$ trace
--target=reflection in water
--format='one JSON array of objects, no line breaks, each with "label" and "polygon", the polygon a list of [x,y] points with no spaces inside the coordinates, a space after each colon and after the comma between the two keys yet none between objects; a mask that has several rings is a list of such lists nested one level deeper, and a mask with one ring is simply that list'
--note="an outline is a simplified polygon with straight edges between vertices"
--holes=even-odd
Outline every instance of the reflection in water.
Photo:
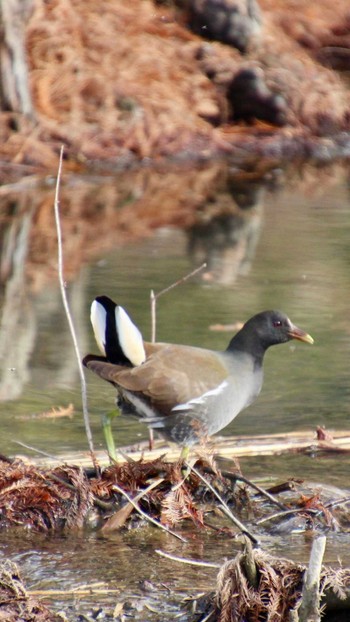
[{"label": "reflection in water", "polygon": [[14,399],[20,396],[24,385],[29,379],[28,365],[34,346],[36,334],[36,318],[27,287],[25,275],[25,268],[28,252],[29,237],[32,225],[32,210],[29,208],[20,215],[16,215],[9,220],[9,226],[0,231],[1,241],[0,270],[1,282],[4,287],[0,329],[0,365],[1,369],[0,392],[0,401]]},{"label": "reflection in water", "polygon": [[[193,259],[201,252],[209,266],[204,278],[224,284],[233,283],[238,275],[247,273],[254,254],[259,232],[263,192],[262,183],[241,180],[220,165],[205,169],[187,172],[182,176],[180,185],[178,173],[158,174],[138,170],[127,183],[118,179],[95,184],[92,192],[91,181],[72,182],[62,187],[61,216],[63,230],[65,275],[70,280],[75,279],[69,289],[73,317],[86,317],[86,283],[80,271],[81,264],[93,255],[98,256],[102,250],[150,235],[156,228],[170,225],[188,227],[189,251]],[[1,223],[1,245],[0,270],[3,302],[0,335],[0,401],[17,399],[31,376],[38,354],[32,359],[33,351],[37,350],[47,359],[47,366],[41,380],[44,386],[54,381],[55,386],[69,386],[75,383],[77,376],[75,356],[68,337],[62,337],[57,327],[63,325],[62,305],[56,282],[57,249],[53,207],[53,188],[49,186],[21,195],[16,187],[15,195],[3,193],[1,200],[2,214],[10,214]],[[45,346],[36,343],[38,324],[52,327],[51,351],[43,353]],[[77,321],[77,329],[81,334],[81,349],[85,350],[87,323]],[[64,358],[55,354],[64,350]],[[57,350],[53,341],[58,339]],[[164,185],[164,176],[169,183]]]},{"label": "reflection in water", "polygon": [[[350,341],[349,317],[350,297],[349,247],[350,231],[349,198],[341,166],[321,171],[309,166],[285,179],[286,184],[272,193],[252,175],[248,184],[221,164],[193,171],[136,171],[118,178],[96,179],[67,179],[61,190],[61,209],[67,289],[82,352],[94,351],[88,316],[91,300],[102,292],[123,303],[145,334],[149,325],[148,300],[151,286],[157,292],[191,270],[188,248],[198,265],[197,254],[206,257],[212,281],[189,281],[159,299],[157,334],[160,340],[224,349],[228,336],[208,331],[210,323],[243,320],[264,308],[281,308],[312,332],[316,342],[307,358],[302,349],[283,347],[268,360],[263,393],[250,409],[236,420],[230,434],[255,434],[298,430],[323,425],[340,429],[347,428],[350,415],[349,369]],[[14,194],[0,187],[1,323],[0,332],[1,400],[0,453],[18,453],[13,437],[55,454],[86,448],[81,413],[70,421],[21,420],[18,416],[52,406],[81,403],[75,359],[59,293],[56,270],[56,238],[53,209],[53,190],[49,187]],[[103,541],[82,534],[75,544],[71,537],[60,545],[55,538],[28,535],[27,545],[19,534],[6,535],[1,544],[1,552],[19,562],[31,584],[51,586],[52,576],[61,581],[63,588],[73,586],[79,569],[79,580],[94,582],[96,576],[126,593],[139,593],[137,581],[149,573],[150,580],[171,582],[169,587],[198,584],[193,568],[181,574],[173,563],[158,559],[139,538],[149,537],[151,551],[157,548],[179,555],[176,542],[159,533],[148,529],[120,534]],[[242,459],[241,466],[246,477],[277,473],[281,478],[300,477],[337,486],[348,486],[348,456],[314,458],[299,455]],[[112,409],[115,390],[89,376],[89,405],[95,439],[101,439],[100,415]],[[227,556],[227,543],[202,532],[201,537],[191,537],[180,555],[216,561]],[[279,555],[308,560],[308,546],[300,536],[270,538],[262,544]],[[114,429],[116,445],[126,445],[137,440],[140,428],[126,419],[117,421]],[[332,560],[347,549],[341,533],[328,536],[327,551]],[[125,548],[125,538],[130,538],[130,551]],[[68,394],[57,386],[68,387]],[[143,611],[138,619],[147,619]]]},{"label": "reflection in water", "polygon": [[[51,361],[46,361],[50,368],[50,362],[54,372],[54,381],[56,386],[68,386],[75,384],[77,364],[69,335],[62,336],[58,330],[55,315],[62,313],[62,302],[57,289],[55,296],[50,288],[37,292],[33,291],[33,284],[28,277],[28,270],[30,265],[29,248],[35,225],[33,221],[33,207],[29,201],[23,201],[24,196],[17,206],[13,204],[16,213],[8,220],[8,225],[1,228],[0,281],[1,288],[0,359],[0,401],[13,400],[21,396],[24,387],[31,380],[35,364],[34,352],[38,347],[37,338],[39,326],[44,324],[51,317],[52,334],[51,339],[57,338],[57,348],[53,347]],[[82,317],[85,312],[85,285],[80,276],[71,286],[69,293],[72,311],[75,317]],[[81,343],[87,343],[81,335],[86,335],[85,324],[78,323],[77,332]],[[43,373],[40,381],[43,387],[46,383]],[[57,356],[56,353],[64,351],[64,356]],[[44,305],[39,304],[44,297]]]},{"label": "reflection in water", "polygon": [[[319,418],[319,409],[313,406],[314,389],[312,375],[301,373],[297,383],[292,384],[287,371],[279,379],[279,392],[287,395],[286,403],[272,407],[268,384],[253,413],[269,409],[268,421],[273,428],[274,417],[287,426],[301,421],[294,402],[299,394],[305,403],[298,405],[308,421],[311,413],[318,424],[325,424],[332,403],[348,391],[345,375],[338,358],[346,341],[336,350],[329,345],[338,338],[324,333],[330,328],[347,333],[347,323],[337,324],[335,319],[338,307],[342,318],[348,306],[348,203],[343,170],[338,166],[322,172],[309,166],[283,180],[290,189],[284,190],[280,171],[280,188],[268,189],[266,181],[253,172],[237,173],[227,165],[218,163],[209,167],[163,171],[138,170],[112,178],[67,178],[62,186],[60,204],[64,246],[65,278],[82,354],[92,349],[92,337],[88,319],[91,300],[104,292],[126,306],[146,336],[149,325],[148,303],[150,287],[158,292],[188,272],[204,258],[209,263],[205,281],[191,280],[160,299],[157,332],[159,340],[216,348],[225,347],[227,338],[208,333],[207,327],[213,323],[242,321],[260,310],[273,307],[281,308],[316,335],[315,357],[322,354],[322,343],[327,343],[327,357],[336,373],[334,382],[323,376],[319,387],[329,386],[328,393],[322,395],[322,409],[327,413]],[[2,423],[9,426],[19,409],[22,414],[80,400],[76,363],[58,289],[56,236],[53,211],[54,191],[51,185],[43,183],[23,193],[4,186],[0,189],[0,208],[1,272],[0,397],[2,401],[14,400],[2,413]],[[113,395],[89,379],[89,385],[94,386],[95,413],[101,412],[101,400],[106,393],[106,410],[112,407]],[[249,417],[237,420],[235,430],[243,431],[254,425]],[[126,422],[122,441],[126,443],[136,438]],[[343,403],[333,411],[340,419],[346,409]],[[68,439],[81,437],[77,424]],[[73,393],[62,398],[61,386]],[[221,285],[225,285],[224,295],[218,295]],[[279,415],[280,407],[286,410],[283,419]],[[35,431],[35,421],[28,429]]]},{"label": "reflection in water", "polygon": [[207,265],[207,269],[203,276],[205,280],[213,280],[223,285],[229,285],[234,283],[239,275],[244,275],[248,274],[254,255],[260,232],[264,192],[263,182],[257,182],[238,180],[228,177],[226,188],[209,197],[205,203],[196,212],[196,221],[188,230],[189,242],[188,246],[191,257],[198,263],[205,261]]}]

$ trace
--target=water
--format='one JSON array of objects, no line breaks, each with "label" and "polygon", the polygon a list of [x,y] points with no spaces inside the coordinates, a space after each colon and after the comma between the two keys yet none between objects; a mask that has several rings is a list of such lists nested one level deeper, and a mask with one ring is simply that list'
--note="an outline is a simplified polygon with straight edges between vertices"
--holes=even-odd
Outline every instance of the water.
[{"label": "water", "polygon": [[[207,270],[160,297],[157,306],[157,340],[198,345],[216,349],[225,348],[232,334],[210,330],[210,325],[241,322],[262,309],[279,308],[316,339],[313,347],[294,342],[270,350],[266,357],[264,386],[259,399],[224,430],[222,434],[254,434],[313,429],[320,424],[329,429],[347,429],[350,410],[349,390],[350,224],[348,169],[340,165],[320,169],[307,165],[298,171],[273,169],[262,182],[253,171],[237,172],[226,165],[216,164],[211,167],[187,170],[138,171],[115,178],[95,179],[68,178],[60,191],[67,289],[82,354],[97,351],[89,323],[89,307],[94,296],[105,293],[126,307],[146,338],[150,337],[150,290],[160,291],[207,260]],[[2,286],[0,297],[2,316],[0,339],[0,408],[1,422],[0,453],[33,455],[16,444],[17,440],[56,455],[86,448],[77,366],[58,288],[51,179],[26,194],[17,191],[1,198]],[[149,572],[157,583],[159,561],[153,553],[155,535],[153,531],[139,570],[130,583],[127,572],[120,578],[113,560],[117,550],[130,545],[131,560],[140,545],[138,538],[117,534],[114,551],[105,540],[92,535],[80,537],[76,549],[77,566],[85,569],[87,583],[102,572],[98,560],[103,556],[103,578],[108,584],[119,579],[124,596],[138,590],[138,580]],[[47,581],[53,568],[63,585],[72,581],[75,570],[64,538],[29,535],[25,542],[26,554],[18,553],[18,540],[7,537],[1,545],[4,554],[17,558],[33,585]],[[303,457],[244,459],[240,463],[246,476],[303,477],[341,487],[348,487],[348,457],[315,458]],[[114,391],[98,379],[87,373],[89,404],[95,446],[102,447],[101,415],[113,409]],[[139,423],[120,417],[114,424],[116,444],[123,445],[147,438],[147,429]],[[305,561],[310,547],[300,535],[267,543],[269,550]],[[201,535],[198,553],[213,560],[233,554],[227,547]],[[37,415],[54,407],[64,407],[74,404],[74,418],[42,419]],[[342,545],[342,535],[329,537],[328,558],[335,560]],[[162,562],[166,576],[174,572],[171,562]],[[175,554],[191,555],[197,551],[181,551],[174,545]],[[191,584],[194,573],[188,570],[187,585]],[[83,552],[92,557],[87,567]]]},{"label": "water", "polygon": [[[193,344],[216,349],[225,348],[232,333],[209,331],[209,325],[243,321],[264,308],[280,308],[316,339],[313,348],[294,342],[268,351],[265,365],[265,383],[259,400],[224,431],[239,434],[312,428],[318,425],[346,428],[350,409],[348,376],[349,342],[348,312],[350,299],[349,242],[350,215],[345,173],[342,169],[316,171],[310,168],[303,173],[303,179],[293,176],[273,191],[258,185],[253,196],[259,202],[239,211],[227,188],[212,182],[206,191],[210,198],[199,204],[191,219],[181,205],[172,207],[171,213],[147,216],[143,225],[140,198],[133,204],[125,199],[102,215],[101,237],[92,239],[93,254],[75,239],[74,222],[67,225],[71,237],[66,239],[66,271],[75,278],[69,282],[68,291],[82,353],[97,352],[89,322],[89,305],[96,295],[105,293],[126,307],[146,337],[150,337],[150,290],[160,291],[208,259],[213,270],[204,278],[197,277],[175,288],[160,298],[157,307],[157,339],[165,341]],[[57,283],[53,222],[46,216],[49,227],[44,229],[45,249],[37,234],[33,239],[22,274],[6,281],[2,292],[3,324],[0,347],[3,376],[0,387],[2,428],[0,451],[8,454],[17,451],[13,438],[55,453],[86,447],[82,423],[77,365]],[[89,401],[96,442],[101,443],[100,414],[113,408],[113,390],[88,373]],[[140,437],[147,438],[147,430],[136,423],[121,418],[117,425],[118,443],[127,444]],[[53,407],[65,406],[74,403],[74,419],[36,420],[34,416]],[[119,179],[101,185],[96,183],[93,207],[119,185]],[[188,223],[185,230],[171,224],[177,218]],[[147,212],[150,195],[145,189],[142,204]],[[127,224],[133,206],[138,222]],[[42,225],[38,217],[33,223],[33,233]],[[131,177],[128,196],[136,192]],[[114,222],[113,236],[108,230],[108,221]],[[76,230],[83,219],[78,212]],[[109,248],[105,250],[106,236],[110,236]],[[193,190],[189,185],[187,192],[191,199]],[[39,216],[43,210],[42,204],[37,208]],[[209,216],[214,216],[214,224],[210,225]],[[187,182],[197,180],[194,174]],[[224,215],[219,213],[222,202]],[[181,200],[187,193],[182,189]]]}]

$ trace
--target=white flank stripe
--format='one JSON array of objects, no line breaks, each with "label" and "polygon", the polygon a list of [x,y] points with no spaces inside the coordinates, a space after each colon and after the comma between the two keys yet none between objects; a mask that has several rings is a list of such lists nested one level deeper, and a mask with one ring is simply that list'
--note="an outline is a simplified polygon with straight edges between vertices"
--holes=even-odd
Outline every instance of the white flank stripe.
[{"label": "white flank stripe", "polygon": [[147,405],[144,401],[134,394],[127,390],[123,390],[123,394],[127,399],[134,407],[138,414],[143,417],[147,417],[150,422],[155,421],[156,417],[155,413],[151,407]]},{"label": "white flank stripe", "polygon": [[127,359],[135,366],[142,364],[146,359],[145,350],[144,350],[142,334],[121,306],[117,306],[115,312],[116,324],[120,345]]},{"label": "white flank stripe", "polygon": [[198,405],[204,404],[209,398],[217,396],[228,386],[228,382],[225,380],[219,385],[214,389],[207,391],[197,398],[192,399],[185,403],[176,406],[171,410],[174,411],[189,410],[195,406]]},{"label": "white flank stripe", "polygon": [[107,313],[103,306],[98,302],[95,299],[92,303],[91,308],[90,318],[93,329],[94,335],[99,349],[104,356],[106,356],[105,345],[105,339],[106,319]]}]

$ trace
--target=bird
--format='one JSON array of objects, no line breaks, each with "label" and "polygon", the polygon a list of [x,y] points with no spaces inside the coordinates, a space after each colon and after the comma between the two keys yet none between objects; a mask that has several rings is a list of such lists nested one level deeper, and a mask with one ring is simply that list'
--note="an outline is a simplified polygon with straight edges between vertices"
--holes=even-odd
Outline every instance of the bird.
[{"label": "bird", "polygon": [[136,415],[165,439],[181,446],[185,455],[193,444],[206,442],[208,438],[225,428],[238,414],[255,400],[261,391],[263,380],[263,363],[265,352],[270,346],[285,343],[293,339],[312,344],[313,338],[295,325],[283,312],[275,310],[263,311],[251,317],[233,337],[224,351],[216,351],[193,346],[163,343],[152,343],[144,341],[141,333],[125,310],[106,296],[98,296],[91,305],[91,321],[96,340],[102,355],[87,354],[83,360],[84,366],[117,388],[117,403],[122,413]]}]

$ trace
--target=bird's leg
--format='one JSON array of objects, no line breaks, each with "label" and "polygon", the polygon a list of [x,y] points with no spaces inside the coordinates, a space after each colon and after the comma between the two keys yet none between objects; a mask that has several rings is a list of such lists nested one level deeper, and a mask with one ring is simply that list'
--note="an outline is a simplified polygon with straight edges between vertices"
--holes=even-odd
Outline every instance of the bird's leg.
[{"label": "bird's leg", "polygon": [[108,453],[109,457],[113,460],[116,460],[116,450],[112,431],[111,422],[113,418],[119,414],[118,410],[114,409],[114,410],[102,416],[102,423],[103,431]]},{"label": "bird's leg", "polygon": [[188,446],[183,446],[181,452],[180,456],[180,460],[182,463],[181,472],[183,476],[183,481],[182,483],[186,480],[189,474],[190,474],[191,468],[188,463],[188,459],[190,452],[190,447]]},{"label": "bird's leg", "polygon": [[180,457],[180,461],[187,462],[188,457],[190,452],[190,447],[188,446],[183,446],[181,452]]},{"label": "bird's leg", "polygon": [[181,469],[182,478],[180,482],[173,486],[173,490],[180,488],[190,474],[193,465],[197,458],[196,458],[192,461],[192,465],[188,460],[188,458],[190,451],[190,447],[186,446],[184,446],[181,451],[181,452],[179,460],[182,464]]}]

